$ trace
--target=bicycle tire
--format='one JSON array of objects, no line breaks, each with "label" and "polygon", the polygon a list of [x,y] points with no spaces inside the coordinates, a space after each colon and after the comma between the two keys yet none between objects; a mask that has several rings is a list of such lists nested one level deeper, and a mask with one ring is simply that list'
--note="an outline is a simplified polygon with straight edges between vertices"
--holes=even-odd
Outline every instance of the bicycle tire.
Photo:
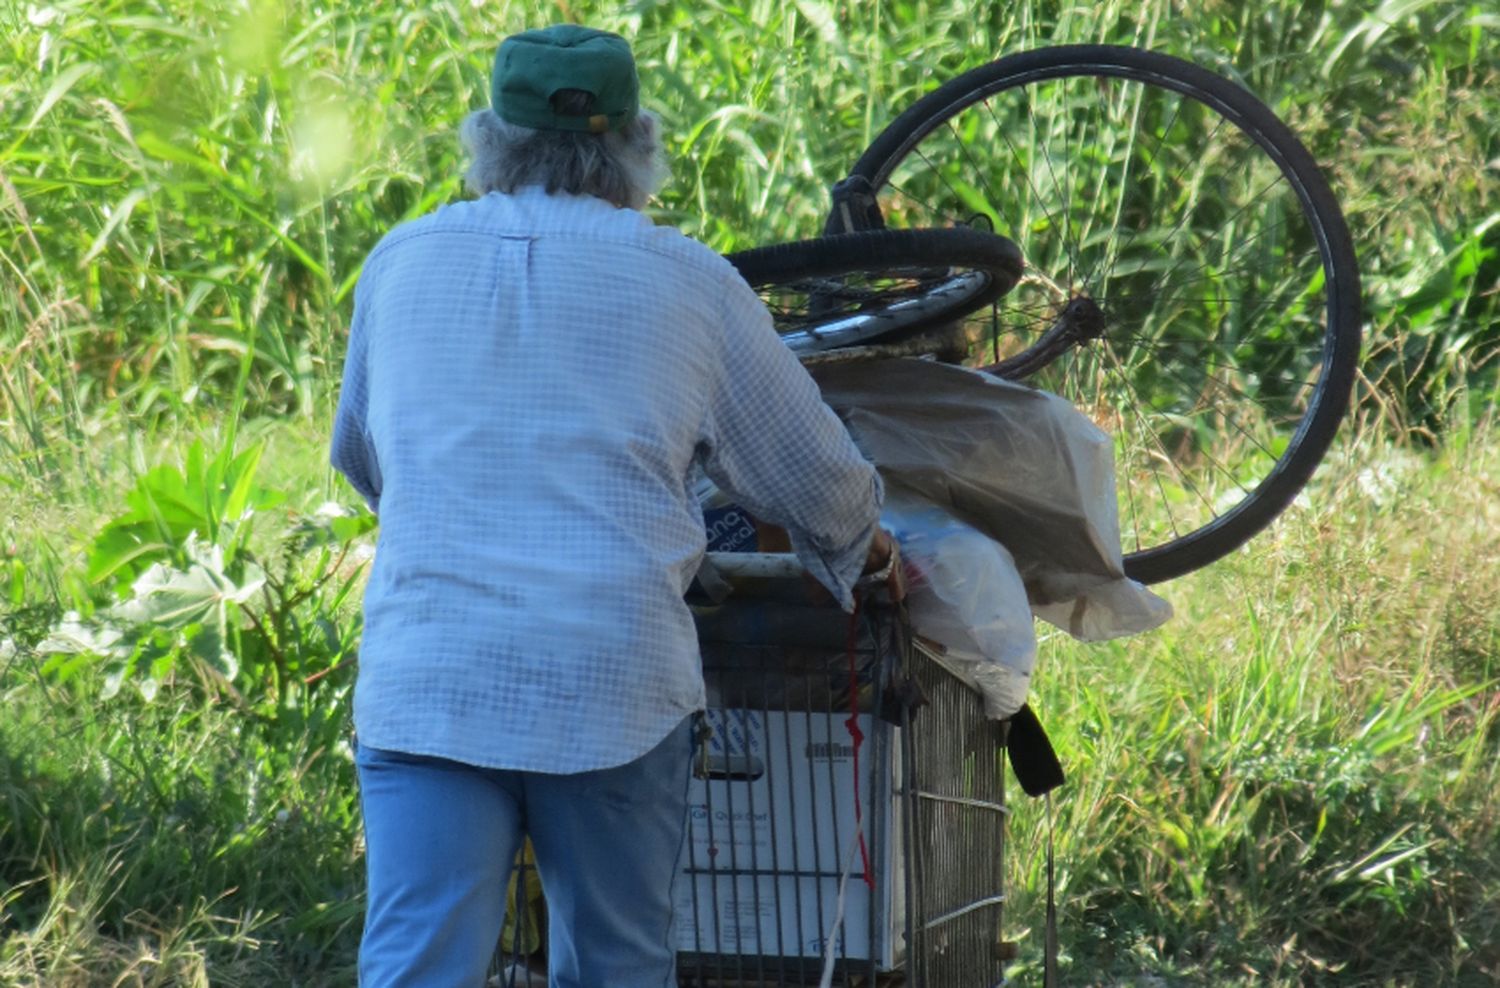
[{"label": "bicycle tire", "polygon": [[[1133,48],[1077,44],[1018,53],[966,72],[919,99],[879,134],[836,190],[829,230],[925,226],[980,216],[1020,242],[1027,254],[1028,278],[993,314],[990,354],[970,363],[1069,396],[1115,437],[1126,573],[1146,584],[1174,578],[1224,557],[1271,523],[1302,490],[1331,445],[1350,399],[1360,347],[1360,287],[1353,245],[1336,199],[1309,152],[1266,105],[1235,82],[1178,58]],[[1089,309],[1090,327],[1062,314],[1069,304]]]},{"label": "bicycle tire", "polygon": [[790,348],[803,355],[878,342],[894,342],[954,320],[995,301],[1014,286],[1024,267],[1018,247],[1007,238],[976,230],[959,228],[860,232],[767,246],[725,255],[771,310],[778,333]]}]

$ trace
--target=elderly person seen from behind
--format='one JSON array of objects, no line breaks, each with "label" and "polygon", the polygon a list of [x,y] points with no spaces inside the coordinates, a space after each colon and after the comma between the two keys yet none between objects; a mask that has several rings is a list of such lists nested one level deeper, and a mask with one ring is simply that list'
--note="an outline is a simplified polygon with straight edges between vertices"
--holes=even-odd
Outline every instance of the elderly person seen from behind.
[{"label": "elderly person seen from behind", "polygon": [[551,984],[579,988],[675,985],[671,888],[682,843],[694,725],[706,702],[693,622],[683,596],[704,554],[705,528],[689,479],[700,468],[758,517],[786,528],[805,567],[847,608],[859,573],[884,565],[891,543],[877,525],[882,485],[773,329],[764,306],[718,254],[639,213],[663,175],[657,121],[639,110],[636,68],[627,42],[613,34],[567,25],[513,35],[499,46],[492,81],[492,109],[470,115],[463,127],[474,201],[453,204],[389,232],[369,256],[358,285],[331,460],[380,515],[380,543],[367,590],[355,702],[356,750],[367,844],[368,904],[360,962],[361,985],[477,988],[502,926],[506,881],[522,835],[530,835],[547,896]]}]

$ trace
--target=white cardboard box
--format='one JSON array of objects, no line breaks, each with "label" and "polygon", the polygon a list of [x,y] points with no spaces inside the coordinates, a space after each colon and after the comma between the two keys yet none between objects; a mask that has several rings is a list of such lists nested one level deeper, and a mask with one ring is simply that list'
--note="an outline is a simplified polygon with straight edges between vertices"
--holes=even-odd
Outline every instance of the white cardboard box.
[{"label": "white cardboard box", "polygon": [[[804,957],[820,957],[837,916],[840,876],[852,857],[852,871],[846,884],[839,957],[876,961],[878,969],[889,970],[899,962],[904,903],[893,849],[899,846],[892,779],[895,730],[863,713],[855,720],[864,739],[859,752],[859,789],[865,847],[876,887],[867,885],[855,829],[854,743],[843,714],[720,709],[706,715],[713,734],[707,745],[707,764],[700,757],[689,785],[689,824],[675,896],[679,950],[698,953]],[[871,910],[875,912],[872,943]]]}]

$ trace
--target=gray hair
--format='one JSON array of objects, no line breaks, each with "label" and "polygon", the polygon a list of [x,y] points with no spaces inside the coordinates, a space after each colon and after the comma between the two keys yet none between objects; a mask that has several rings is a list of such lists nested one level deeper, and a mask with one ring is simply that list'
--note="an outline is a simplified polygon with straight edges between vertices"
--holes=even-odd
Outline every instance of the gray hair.
[{"label": "gray hair", "polygon": [[496,191],[507,193],[525,185],[543,185],[547,192],[595,196],[619,206],[640,209],[658,189],[667,172],[656,116],[644,111],[620,130],[596,134],[579,132],[534,130],[504,121],[489,108],[471,113],[464,121],[459,135],[472,161],[464,177],[469,190],[477,196]]}]

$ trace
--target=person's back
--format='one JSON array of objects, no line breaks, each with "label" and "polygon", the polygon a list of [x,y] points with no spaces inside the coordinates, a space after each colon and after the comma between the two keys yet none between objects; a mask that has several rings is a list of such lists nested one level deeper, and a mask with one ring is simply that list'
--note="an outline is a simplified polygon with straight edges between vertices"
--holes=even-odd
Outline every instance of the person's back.
[{"label": "person's back", "polygon": [[[702,512],[682,481],[696,456],[713,452],[720,428],[747,428],[725,420],[770,389],[786,358],[763,321],[758,302],[723,258],[679,234],[594,197],[546,194],[535,186],[452,206],[396,230],[372,253],[359,288],[357,359],[363,361],[368,404],[362,420],[381,473],[380,548],[365,599],[367,622],[357,705],[361,740],[482,764],[556,771],[630,759],[703,702],[691,618],[682,599],[704,545]],[[599,726],[559,759],[553,727],[524,723],[549,711],[541,696],[563,687],[576,695],[572,713]],[[470,681],[485,699],[445,711],[442,684]],[[502,717],[518,729],[499,760],[493,726]],[[545,676],[521,677],[516,670],[546,655]],[[843,470],[868,487],[865,465],[850,459]],[[826,472],[817,479],[836,490],[850,481]],[[403,660],[419,650],[431,658],[419,667]],[[480,682],[473,668],[478,655],[490,674]]]},{"label": "person's back", "polygon": [[[846,606],[876,530],[880,482],[775,332],[760,301],[717,254],[637,213],[656,146],[654,122],[634,109],[634,68],[621,39],[576,27],[509,38],[496,61],[496,110],[530,123],[526,128],[483,110],[465,124],[477,201],[454,205],[391,232],[372,253],[360,278],[332,459],[380,515],[380,541],[367,592],[354,715],[371,876],[362,984],[467,984],[498,934],[497,904],[522,830],[531,834],[554,918],[551,952],[558,984],[659,984],[671,969],[669,891],[681,839],[691,722],[705,704],[694,629],[683,595],[705,551],[704,521],[689,484],[698,465],[756,514],[786,527],[804,563]],[[563,104],[537,96],[562,82]]]}]

